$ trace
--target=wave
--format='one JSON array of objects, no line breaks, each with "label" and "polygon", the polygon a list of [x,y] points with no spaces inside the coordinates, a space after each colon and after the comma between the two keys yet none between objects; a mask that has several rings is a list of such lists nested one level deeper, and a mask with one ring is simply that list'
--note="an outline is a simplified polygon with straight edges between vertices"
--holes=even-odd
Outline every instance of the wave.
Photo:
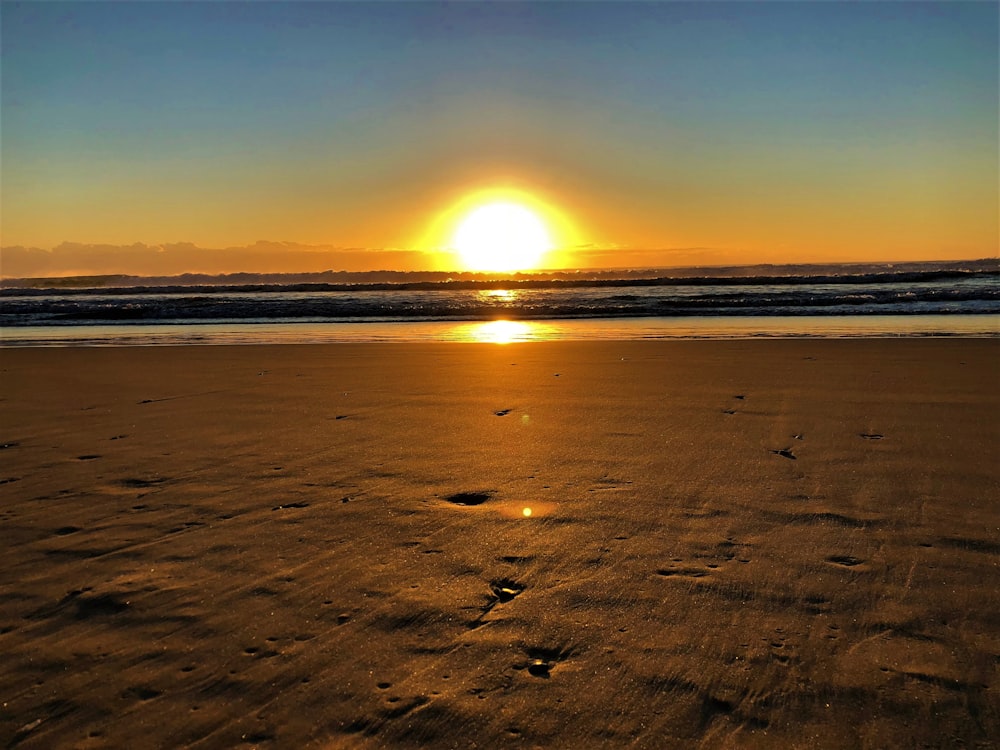
[{"label": "wave", "polygon": [[191,274],[169,277],[99,276],[35,279],[8,279],[0,281],[0,298],[27,296],[116,294],[120,296],[181,293],[215,294],[234,293],[277,294],[295,292],[476,290],[489,289],[559,289],[627,287],[810,285],[824,284],[853,285],[884,283],[942,282],[979,278],[1000,278],[1000,259],[991,258],[969,261],[940,261],[884,264],[768,265],[675,269],[626,269],[590,271],[558,271],[499,275],[479,273],[411,272],[328,272],[309,274],[230,274],[215,276]]},{"label": "wave", "polygon": [[182,293],[167,291],[135,295],[101,294],[9,297],[0,302],[0,324],[10,326],[106,323],[333,321],[452,320],[645,317],[884,314],[1000,314],[1000,286],[991,278],[962,276],[943,282],[939,279],[888,283],[842,284],[827,282],[742,285],[647,285],[623,294],[619,286],[561,287],[505,289],[455,288],[372,290],[251,290],[206,293],[189,289]]},{"label": "wave", "polygon": [[10,285],[0,290],[0,326],[54,326],[108,324],[311,322],[522,319],[527,320],[579,318],[961,314],[1000,314],[1000,265],[995,258],[978,261],[809,267],[790,266],[713,269],[709,275],[690,269],[665,275],[661,268],[630,271],[560,272],[492,278],[482,274],[436,275],[383,272],[379,274],[322,274],[284,278],[284,283],[194,284],[176,283],[102,287],[41,288]]},{"label": "wave", "polygon": [[992,260],[966,262],[962,267],[923,269],[897,268],[859,272],[852,268],[827,273],[742,275],[733,273],[706,275],[652,275],[656,269],[638,271],[589,273],[572,272],[494,277],[477,274],[453,275],[441,274],[442,278],[426,278],[427,274],[404,272],[381,272],[395,280],[371,280],[372,274],[350,274],[343,271],[344,281],[310,280],[250,283],[221,283],[231,277],[215,277],[212,283],[177,283],[177,276],[151,283],[125,283],[132,277],[101,277],[100,284],[91,277],[68,279],[7,279],[0,287],[0,298],[93,295],[129,296],[175,294],[271,294],[341,292],[399,292],[432,291],[621,288],[674,287],[733,287],[898,284],[948,282],[979,279],[1000,281],[1000,263]]}]

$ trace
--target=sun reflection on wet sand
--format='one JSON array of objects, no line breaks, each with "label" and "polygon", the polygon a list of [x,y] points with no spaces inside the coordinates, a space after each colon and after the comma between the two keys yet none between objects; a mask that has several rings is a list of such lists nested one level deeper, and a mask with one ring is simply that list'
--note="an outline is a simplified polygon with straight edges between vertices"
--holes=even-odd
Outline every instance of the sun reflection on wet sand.
[{"label": "sun reflection on wet sand", "polygon": [[454,326],[448,338],[454,341],[504,344],[533,341],[545,341],[555,338],[557,330],[554,326],[542,323],[522,321],[496,320],[482,323],[466,323]]},{"label": "sun reflection on wet sand", "polygon": [[557,512],[558,504],[551,501],[533,499],[527,500],[523,499],[503,503],[495,508],[501,517],[511,520],[534,521],[542,521],[553,516]]}]

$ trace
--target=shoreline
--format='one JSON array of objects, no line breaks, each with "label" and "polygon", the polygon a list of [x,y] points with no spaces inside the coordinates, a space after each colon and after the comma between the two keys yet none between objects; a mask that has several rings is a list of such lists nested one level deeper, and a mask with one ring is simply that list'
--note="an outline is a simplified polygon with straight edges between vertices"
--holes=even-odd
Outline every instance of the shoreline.
[{"label": "shoreline", "polygon": [[1000,318],[992,314],[953,314],[945,315],[769,316],[713,316],[673,318],[639,317],[530,320],[444,321],[233,323],[135,324],[63,326],[10,326],[0,329],[0,348],[103,346],[178,346],[211,344],[240,345],[359,343],[429,343],[433,342],[498,343],[562,341],[674,340],[726,340],[784,338],[832,339],[849,338],[924,338],[935,337],[1000,338]]},{"label": "shoreline", "polygon": [[991,339],[894,339],[565,342],[498,346],[358,345],[7,348],[0,375],[4,597],[0,599],[0,684],[5,684],[0,742],[21,747],[443,746],[664,747],[990,747],[1000,733],[1000,541],[1000,472],[995,461],[1000,440],[1000,346]]}]

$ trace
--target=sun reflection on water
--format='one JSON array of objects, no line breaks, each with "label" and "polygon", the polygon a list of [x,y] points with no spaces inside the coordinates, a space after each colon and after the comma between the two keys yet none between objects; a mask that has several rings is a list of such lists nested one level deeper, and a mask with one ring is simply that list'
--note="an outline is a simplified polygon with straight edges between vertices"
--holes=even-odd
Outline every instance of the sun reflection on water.
[{"label": "sun reflection on water", "polygon": [[520,296],[517,291],[502,289],[490,289],[488,290],[480,290],[477,294],[486,301],[514,301]]}]

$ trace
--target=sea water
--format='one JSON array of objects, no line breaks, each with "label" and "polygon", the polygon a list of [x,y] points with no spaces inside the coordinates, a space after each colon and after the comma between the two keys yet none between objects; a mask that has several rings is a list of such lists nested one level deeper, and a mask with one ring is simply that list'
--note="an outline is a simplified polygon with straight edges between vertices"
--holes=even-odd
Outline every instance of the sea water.
[{"label": "sea water", "polygon": [[971,268],[898,269],[892,266],[861,273],[850,267],[821,274],[775,274],[678,276],[656,271],[623,273],[619,279],[607,271],[587,277],[561,275],[507,279],[455,279],[392,282],[229,284],[172,284],[52,289],[23,283],[0,289],[0,343],[5,346],[296,343],[362,341],[512,341],[616,339],[796,337],[1000,336],[1000,271],[987,260]]}]

